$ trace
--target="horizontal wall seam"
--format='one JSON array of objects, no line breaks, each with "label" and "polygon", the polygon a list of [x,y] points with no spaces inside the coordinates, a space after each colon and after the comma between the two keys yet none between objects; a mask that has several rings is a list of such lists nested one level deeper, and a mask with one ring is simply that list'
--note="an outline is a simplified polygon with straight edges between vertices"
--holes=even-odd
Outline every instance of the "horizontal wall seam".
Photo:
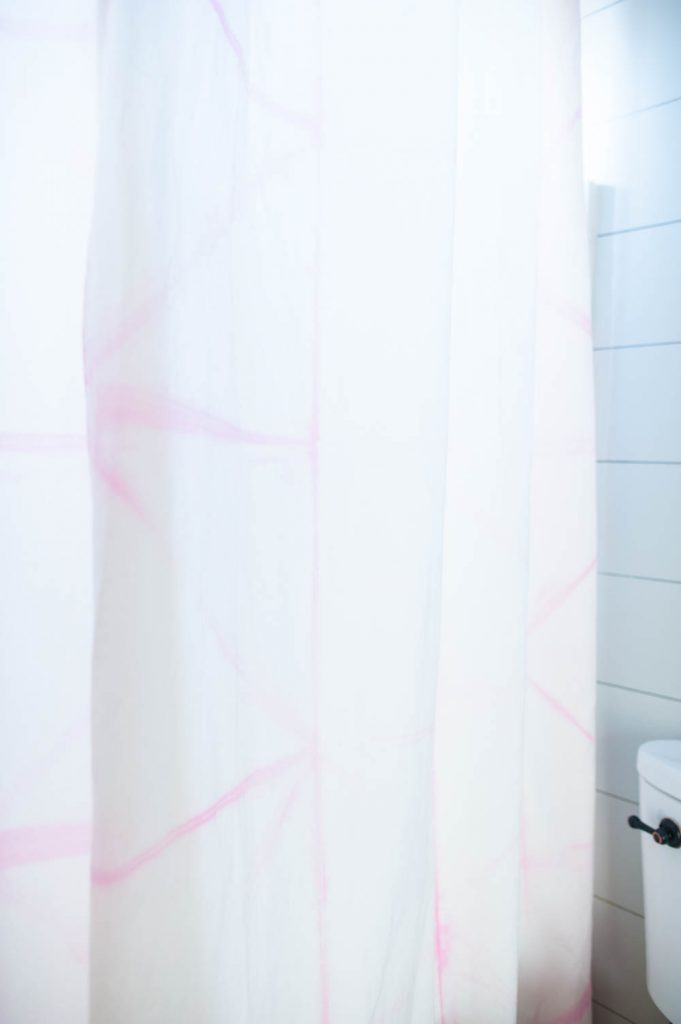
[{"label": "horizontal wall seam", "polygon": [[601,795],[629,804],[637,808],[639,803],[635,800],[615,794],[609,791],[596,787],[596,792]]},{"label": "horizontal wall seam", "polygon": [[669,347],[681,345],[681,340],[669,340],[667,341],[656,341],[645,343],[619,344],[607,346],[593,346],[593,352],[599,352],[619,351],[628,350],[638,350],[663,347]]},{"label": "horizontal wall seam", "polygon": [[598,570],[598,576],[626,579],[675,585],[681,585],[681,580],[668,578],[652,577],[648,576],[614,572],[602,570]]},{"label": "horizontal wall seam", "polygon": [[611,682],[603,680],[597,680],[597,685],[625,691],[663,700],[667,700],[681,704],[681,697],[677,697],[659,693],[655,691],[650,691],[639,688]]},{"label": "horizontal wall seam", "polygon": [[636,108],[606,117],[589,119],[584,122],[591,127],[602,126],[611,124],[671,105],[681,101],[681,96],[675,96],[670,98],[656,102],[640,108]]},{"label": "horizontal wall seam", "polygon": [[663,466],[681,466],[681,460],[645,460],[623,459],[596,459],[598,465],[632,465]]},{"label": "horizontal wall seam", "polygon": [[615,1010],[611,1007],[601,1002],[596,999],[592,999],[593,1004],[598,1007],[606,1010],[623,1021],[627,1024],[637,1024],[629,1018],[624,1016]]},{"label": "horizontal wall seam", "polygon": [[603,238],[612,237],[618,235],[647,230],[652,230],[672,225],[681,224],[681,218],[677,218],[661,222],[656,222],[608,231],[598,233],[597,238]]},{"label": "horizontal wall seam", "polygon": [[613,901],[594,894],[594,899],[614,908],[635,916],[641,920],[644,920],[644,915],[629,908],[623,906]]}]

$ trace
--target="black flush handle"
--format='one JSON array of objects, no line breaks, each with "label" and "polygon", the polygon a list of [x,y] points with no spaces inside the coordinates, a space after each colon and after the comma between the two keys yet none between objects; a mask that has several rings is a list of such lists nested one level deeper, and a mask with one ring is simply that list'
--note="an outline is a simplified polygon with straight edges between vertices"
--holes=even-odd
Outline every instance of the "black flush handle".
[{"label": "black flush handle", "polygon": [[677,848],[681,847],[681,831],[676,823],[672,820],[668,818],[662,819],[656,829],[647,825],[639,819],[635,814],[628,818],[628,823],[631,828],[643,831],[651,835],[656,843]]}]

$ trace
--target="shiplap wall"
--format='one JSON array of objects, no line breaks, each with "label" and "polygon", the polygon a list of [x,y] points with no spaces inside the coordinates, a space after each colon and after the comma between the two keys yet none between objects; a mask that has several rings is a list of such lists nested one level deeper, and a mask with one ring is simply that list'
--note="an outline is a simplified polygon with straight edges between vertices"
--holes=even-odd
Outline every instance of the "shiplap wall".
[{"label": "shiplap wall", "polygon": [[638,783],[635,766],[637,745],[650,738],[681,737],[681,0],[583,0],[584,111],[587,178],[598,183],[594,277],[594,347],[598,435],[599,515],[599,633],[596,856],[594,916],[594,1024],[659,1024],[665,1020],[649,999],[645,985],[643,911],[639,838],[626,827],[626,817],[636,809]]}]

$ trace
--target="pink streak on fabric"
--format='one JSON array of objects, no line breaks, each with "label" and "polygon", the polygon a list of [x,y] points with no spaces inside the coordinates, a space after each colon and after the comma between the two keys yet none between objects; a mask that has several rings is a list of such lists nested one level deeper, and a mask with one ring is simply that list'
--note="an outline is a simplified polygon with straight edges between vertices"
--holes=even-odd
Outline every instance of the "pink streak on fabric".
[{"label": "pink streak on fabric", "polygon": [[577,1003],[570,1009],[556,1017],[550,1019],[546,1024],[580,1024],[590,1008],[592,996],[592,987],[590,981],[585,988]]},{"label": "pink streak on fabric", "polygon": [[435,949],[436,959],[440,983],[441,984],[444,973],[449,961],[452,937],[449,928],[443,924],[441,917],[441,903],[439,893],[437,893],[435,914],[436,918]]},{"label": "pink streak on fabric", "polygon": [[[243,202],[237,210],[233,210],[228,217],[218,212],[210,227],[198,240],[187,257],[165,281],[150,289],[147,294],[101,343],[86,341],[84,348],[84,375],[86,383],[91,383],[95,375],[110,358],[125,349],[134,339],[171,301],[175,292],[180,289],[193,272],[213,254],[222,240],[228,237],[231,228],[245,206]],[[292,163],[314,151],[309,143],[269,161],[244,179],[247,185],[258,187],[270,178],[285,173]]]},{"label": "pink streak on fabric", "polygon": [[242,46],[231,27],[224,12],[220,3],[216,0],[209,0],[209,3],[217,17],[226,40],[234,54],[242,77],[247,81],[247,66],[244,51]]},{"label": "pink streak on fabric", "polygon": [[202,435],[230,443],[297,448],[307,448],[308,439],[265,433],[243,429],[216,414],[205,411],[173,398],[120,386],[110,386],[99,389],[97,405],[103,428],[109,427],[134,426],[154,430],[162,430],[191,435]]},{"label": "pink streak on fabric", "polygon": [[86,450],[86,440],[84,435],[63,433],[42,433],[2,432],[0,436],[0,454],[30,454],[41,455],[64,454],[83,454]]},{"label": "pink streak on fabric", "polygon": [[164,306],[167,301],[170,288],[169,284],[165,284],[151,291],[124,319],[110,336],[97,348],[90,342],[86,341],[84,352],[84,376],[87,384],[93,379],[95,371],[109,358],[115,353],[126,347],[139,331],[145,327],[160,308]]},{"label": "pink streak on fabric", "polygon": [[[198,603],[205,625],[213,636],[221,656],[233,669],[244,685],[239,688],[240,694],[257,705],[289,735],[293,734],[306,744],[311,742],[312,734],[310,726],[302,720],[293,707],[283,699],[279,693],[246,674],[235,652],[228,643],[214,616],[206,608],[203,600],[199,598]],[[154,522],[136,492],[119,472],[105,462],[100,453],[102,437],[98,435],[91,453],[91,461],[97,476],[137,517],[157,540],[168,559],[172,562],[173,554],[171,545]]]},{"label": "pink streak on fabric", "polygon": [[313,821],[314,843],[314,862],[317,899],[317,922],[319,957],[321,1011],[321,1024],[330,1024],[330,1002],[327,917],[328,883],[326,865],[326,855],[322,822],[321,766],[319,754],[316,750],[313,759]]},{"label": "pink streak on fabric", "polygon": [[444,999],[444,974],[449,956],[451,936],[445,936],[444,927],[442,918],[440,873],[438,851],[437,826],[437,790],[435,773],[433,770],[432,787],[433,829],[434,859],[434,893],[433,916],[435,963],[437,975],[437,986],[439,1017],[439,1024],[445,1024]]},{"label": "pink streak on fabric", "polygon": [[91,828],[89,823],[78,822],[14,828],[0,831],[0,869],[4,870],[42,862],[84,856],[89,853],[91,842]]},{"label": "pink streak on fabric", "polygon": [[277,845],[280,840],[283,829],[293,810],[300,798],[303,786],[306,780],[304,777],[294,784],[283,807],[265,836],[261,846],[254,859],[255,863],[250,881],[254,882],[271,859]]},{"label": "pink streak on fabric", "polygon": [[575,728],[590,742],[594,742],[594,737],[593,733],[580,723],[578,719],[552,694],[533,680],[529,679],[530,683],[534,691],[540,695],[558,715]]},{"label": "pink streak on fabric", "polygon": [[129,485],[124,476],[116,467],[112,466],[109,460],[103,453],[103,449],[106,442],[105,433],[102,427],[102,415],[98,404],[89,425],[88,444],[89,461],[94,479],[100,482],[114,496],[144,522],[147,523],[147,515],[136,492]]},{"label": "pink streak on fabric", "polygon": [[101,887],[117,884],[127,879],[149,863],[155,860],[176,843],[188,835],[213,821],[224,809],[238,802],[254,790],[278,779],[295,765],[301,763],[309,756],[309,752],[299,752],[252,772],[203,810],[172,829],[161,839],[123,864],[108,868],[93,866],[91,877],[93,885]]},{"label": "pink streak on fabric", "polygon": [[[269,712],[271,718],[284,728],[287,733],[292,733],[305,742],[310,742],[311,731],[294,711],[275,691],[266,688],[245,673],[235,653],[228,643],[214,616],[208,610],[200,596],[197,601],[204,623],[214,638],[221,656],[233,669],[245,685],[239,689],[242,695],[255,702],[263,709]],[[98,429],[91,451],[91,462],[96,475],[137,517],[155,538],[169,562],[173,562],[172,545],[151,517],[135,490],[127,483],[122,474],[105,462],[101,455],[101,434]]]},{"label": "pink streak on fabric", "polygon": [[[310,743],[311,729],[281,697],[277,692],[264,686],[246,674],[237,656],[228,643],[214,616],[206,609],[203,601],[199,599],[198,604],[207,627],[214,637],[220,654],[246,685],[240,688],[240,692],[267,712],[289,734],[293,734],[306,743]],[[91,454],[92,467],[99,478],[137,517],[157,540],[168,559],[173,560],[172,546],[152,519],[138,495],[119,472],[105,462],[101,455],[101,436],[98,432]]]},{"label": "pink streak on fabric", "polygon": [[230,24],[219,0],[207,0],[217,17],[223,34],[228,45],[235,57],[240,76],[247,94],[251,100],[273,116],[292,125],[317,132],[319,125],[318,118],[289,108],[264,93],[259,89],[253,86],[249,76],[247,61],[243,47]]},{"label": "pink streak on fabric", "polygon": [[311,727],[302,720],[290,703],[284,700],[278,692],[254,679],[250,673],[246,674],[236,652],[232,649],[214,618],[206,614],[206,625],[214,637],[221,656],[246,685],[239,693],[253,701],[263,710],[288,734],[293,734],[307,743],[311,743],[313,738]]},{"label": "pink streak on fabric", "polygon": [[231,221],[217,213],[209,228],[198,238],[183,261],[154,286],[149,289],[147,293],[120,322],[108,337],[96,342],[87,339],[84,348],[84,374],[86,383],[90,383],[99,369],[114,355],[120,353],[170,302],[174,293],[196,268],[201,266],[216,249],[220,241],[227,236]]},{"label": "pink streak on fabric", "polygon": [[594,557],[577,576],[568,583],[558,589],[545,600],[528,625],[528,632],[532,633],[541,626],[556,612],[563,606],[572,595],[589,577],[594,572],[597,562]]},{"label": "pink streak on fabric", "polygon": [[92,467],[98,479],[124,504],[143,522],[152,528],[148,515],[136,492],[129,485],[121,473],[105,461],[97,444],[91,449],[90,458]]}]

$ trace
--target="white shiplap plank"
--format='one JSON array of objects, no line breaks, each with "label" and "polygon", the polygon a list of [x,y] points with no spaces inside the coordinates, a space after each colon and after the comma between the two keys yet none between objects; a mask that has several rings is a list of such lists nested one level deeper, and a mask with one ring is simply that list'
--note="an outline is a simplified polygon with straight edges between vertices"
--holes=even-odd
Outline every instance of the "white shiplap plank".
[{"label": "white shiplap plank", "polygon": [[645,980],[645,957],[644,922],[641,917],[596,899],[594,904],[593,967],[593,981],[594,999],[637,1024],[666,1024],[666,1019],[655,1006],[647,992]]},{"label": "white shiplap plank", "polygon": [[608,122],[585,127],[585,160],[588,179],[606,187],[600,206],[600,234],[628,230],[681,219],[681,101]]},{"label": "white shiplap plank", "polygon": [[664,227],[598,238],[596,243],[593,306],[593,334],[595,346],[643,345],[681,340],[681,224],[675,224]]},{"label": "white shiplap plank", "polygon": [[681,700],[681,672],[681,586],[631,578],[639,575],[681,580],[681,466],[635,465],[641,462],[681,462],[681,344],[681,261],[681,3],[677,0],[582,0],[583,28],[585,151],[587,178],[599,187],[593,307],[599,458],[599,520],[600,571],[623,576],[599,576],[599,674],[598,699],[596,759],[598,787],[595,848],[594,955],[594,1024],[663,1024],[664,1019],[646,993],[639,841],[625,824],[638,799],[636,755],[639,744],[651,738],[681,737]]},{"label": "white shiplap plank", "polygon": [[[597,421],[597,448],[599,459],[626,460],[681,461],[681,345],[596,351],[594,355]],[[679,126],[681,142],[681,122]]]},{"label": "white shiplap plank", "polygon": [[681,62],[678,58],[681,47],[681,4],[676,0],[629,0],[603,9],[597,17],[586,18],[582,32],[582,49],[585,72],[585,115],[596,120],[617,117],[681,97]]},{"label": "white shiplap plank", "polygon": [[638,747],[647,740],[671,738],[681,739],[681,703],[636,692],[599,684],[597,688],[597,718],[596,773],[597,787],[601,790],[634,801],[638,801],[638,781],[636,762]]},{"label": "white shiplap plank", "polygon": [[[642,576],[681,580],[681,466],[648,464],[601,464],[598,468],[599,566],[602,571]],[[678,692],[681,698],[681,677]]]},{"label": "white shiplap plank", "polygon": [[637,812],[637,805],[602,793],[596,793],[594,885],[595,895],[633,911],[643,914],[643,898],[639,834],[631,830],[627,823],[628,816]]},{"label": "white shiplap plank", "polygon": [[681,700],[681,586],[651,581],[600,575],[598,581],[598,677],[605,682]]}]

